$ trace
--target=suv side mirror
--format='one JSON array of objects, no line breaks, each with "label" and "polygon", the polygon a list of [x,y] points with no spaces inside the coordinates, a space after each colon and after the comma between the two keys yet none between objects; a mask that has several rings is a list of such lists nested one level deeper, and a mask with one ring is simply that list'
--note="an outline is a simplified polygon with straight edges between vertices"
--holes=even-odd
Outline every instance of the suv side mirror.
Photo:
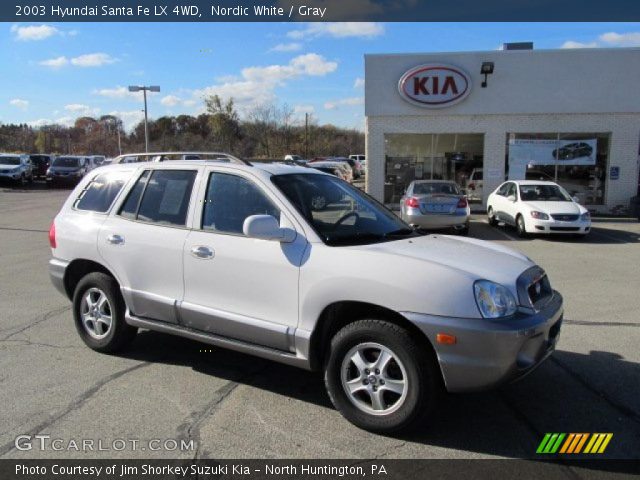
[{"label": "suv side mirror", "polygon": [[510,202],[515,203],[516,201],[516,196],[514,195],[509,195],[507,198]]},{"label": "suv side mirror", "polygon": [[580,200],[578,196],[573,196],[571,197],[574,202],[579,204],[580,202]]},{"label": "suv side mirror", "polygon": [[286,243],[290,243],[295,239],[296,233],[292,228],[281,228],[276,218],[270,215],[253,215],[245,218],[243,225],[243,232],[246,237],[267,240],[274,240]]}]

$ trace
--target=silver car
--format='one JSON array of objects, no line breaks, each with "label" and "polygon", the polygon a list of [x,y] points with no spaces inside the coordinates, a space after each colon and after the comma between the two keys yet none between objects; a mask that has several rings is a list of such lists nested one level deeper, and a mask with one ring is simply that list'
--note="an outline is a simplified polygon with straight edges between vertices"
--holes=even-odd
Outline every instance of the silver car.
[{"label": "silver car", "polygon": [[469,232],[470,207],[466,196],[462,194],[456,183],[452,181],[434,180],[418,180],[411,182],[401,201],[401,218],[412,226],[427,229],[441,229],[452,228],[458,233],[465,235]]}]

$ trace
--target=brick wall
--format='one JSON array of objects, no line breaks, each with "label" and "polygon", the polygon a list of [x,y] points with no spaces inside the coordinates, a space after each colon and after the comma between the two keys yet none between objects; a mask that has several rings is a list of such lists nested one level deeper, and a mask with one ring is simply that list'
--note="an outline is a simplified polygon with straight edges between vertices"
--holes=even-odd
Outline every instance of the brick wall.
[{"label": "brick wall", "polygon": [[[611,132],[609,159],[605,192],[605,205],[592,208],[604,214],[619,205],[628,206],[630,197],[637,195],[638,173],[638,154],[640,138],[640,114],[618,113],[614,114],[547,114],[525,115],[463,115],[395,116],[370,116],[366,118],[366,149],[367,167],[366,190],[379,200],[383,201],[384,187],[384,160],[385,150],[384,133],[429,133],[438,134],[461,133],[484,133],[484,204],[488,195],[502,182],[502,178],[488,178],[487,172],[493,168],[503,172],[506,153],[506,133],[582,133]],[[608,176],[609,166],[619,166],[620,175],[618,180],[610,180]]]}]

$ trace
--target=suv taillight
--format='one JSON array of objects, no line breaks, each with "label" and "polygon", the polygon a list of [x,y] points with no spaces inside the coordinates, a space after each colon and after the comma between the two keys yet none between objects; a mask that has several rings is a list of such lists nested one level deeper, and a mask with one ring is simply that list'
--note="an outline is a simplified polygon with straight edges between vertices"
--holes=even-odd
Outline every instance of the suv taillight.
[{"label": "suv taillight", "polygon": [[55,249],[57,247],[56,240],[56,235],[55,224],[53,221],[50,227],[48,235],[51,248]]},{"label": "suv taillight", "polygon": [[457,208],[465,208],[468,206],[468,202],[466,198],[464,197],[460,199],[457,205]]},{"label": "suv taillight", "polygon": [[407,207],[414,208],[419,208],[419,202],[417,198],[413,197],[409,197],[405,200],[405,204]]}]

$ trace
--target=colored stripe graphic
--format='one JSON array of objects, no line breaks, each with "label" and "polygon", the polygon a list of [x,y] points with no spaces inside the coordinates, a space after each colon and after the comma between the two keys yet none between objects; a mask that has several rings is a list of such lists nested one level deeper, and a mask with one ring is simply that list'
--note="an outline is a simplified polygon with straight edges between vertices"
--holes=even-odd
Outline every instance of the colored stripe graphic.
[{"label": "colored stripe graphic", "polygon": [[537,448],[536,453],[541,454],[578,454],[582,453],[587,454],[603,454],[613,436],[613,433],[571,433],[567,434],[563,433],[546,433],[543,439]]}]

